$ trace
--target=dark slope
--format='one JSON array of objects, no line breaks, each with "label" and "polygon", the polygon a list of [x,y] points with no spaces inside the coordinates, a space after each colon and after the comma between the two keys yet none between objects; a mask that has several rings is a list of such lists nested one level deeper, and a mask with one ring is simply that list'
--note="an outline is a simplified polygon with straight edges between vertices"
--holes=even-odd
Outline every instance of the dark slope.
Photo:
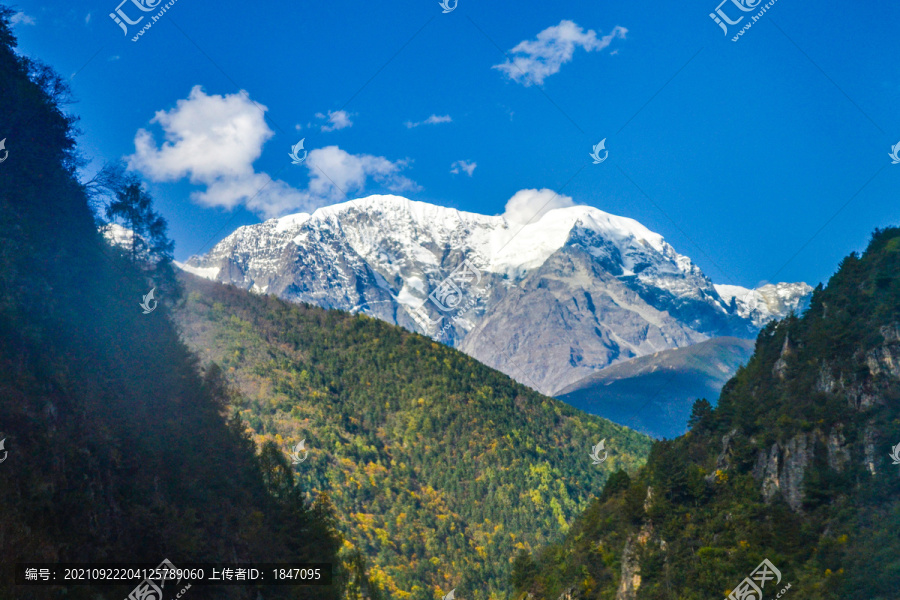
[{"label": "dark slope", "polygon": [[[275,440],[287,449],[304,440],[309,457],[295,468],[305,489],[328,491],[349,541],[370,561],[372,578],[388,597],[428,600],[456,589],[458,598],[479,599],[509,595],[510,560],[518,548],[531,548],[559,538],[571,521],[601,489],[611,469],[635,470],[643,461],[650,444],[649,438],[539,394],[458,351],[376,319],[251,294],[237,288],[182,275],[188,301],[177,314],[186,342],[205,359],[219,363],[247,400],[233,407],[250,424],[256,441]],[[589,456],[591,447],[605,437],[609,460],[594,466]]]},{"label": "dark slope", "polygon": [[782,572],[782,584],[763,588],[767,599],[791,582],[787,598],[861,600],[897,599],[900,580],[900,469],[888,455],[900,441],[900,228],[876,232],[865,254],[846,258],[825,289],[818,288],[805,315],[769,325],[760,333],[753,358],[724,388],[717,409],[698,402],[692,418],[692,431],[673,441],[656,443],[646,466],[633,478],[621,474],[611,478],[603,495],[575,522],[565,542],[545,548],[534,561],[524,553],[517,561],[517,588],[538,598],[557,598],[562,592],[572,598],[665,599],[725,598],[766,557]]},{"label": "dark slope", "polygon": [[[310,509],[293,483],[281,453],[264,452],[260,457],[237,423],[227,424],[222,408],[232,400],[215,368],[202,374],[168,318],[168,307],[163,303],[146,316],[137,305],[163,271],[149,272],[101,242],[84,187],[77,182],[72,120],[59,110],[65,87],[49,69],[15,54],[9,21],[12,11],[0,6],[0,130],[10,154],[0,169],[0,439],[5,439],[6,458],[0,465],[0,568],[0,598],[124,598],[135,585],[104,587],[87,586],[14,588],[11,567],[18,562],[140,562],[245,561],[333,560],[340,540],[331,530],[325,503]],[[271,590],[264,597],[339,599],[341,586]],[[257,590],[245,588],[216,590],[194,586],[189,598],[257,598]]]},{"label": "dark slope", "polygon": [[667,350],[613,365],[594,374],[561,391],[557,398],[588,413],[598,415],[656,438],[673,438],[685,433],[693,402],[700,397],[715,403],[723,386],[753,354],[754,341],[730,337],[719,337],[683,348]]}]

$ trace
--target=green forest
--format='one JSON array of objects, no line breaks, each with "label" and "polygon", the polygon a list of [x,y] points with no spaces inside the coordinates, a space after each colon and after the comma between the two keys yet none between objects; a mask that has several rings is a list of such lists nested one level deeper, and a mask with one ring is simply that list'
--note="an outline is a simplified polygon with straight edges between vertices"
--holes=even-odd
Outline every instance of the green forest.
[{"label": "green forest", "polygon": [[[358,552],[368,561],[373,590],[394,598],[440,598],[452,588],[463,598],[507,597],[512,556],[520,549],[530,550],[561,537],[570,522],[602,488],[609,471],[635,471],[650,449],[650,438],[543,396],[455,350],[369,317],[300,305],[183,275],[186,303],[175,312],[183,337],[205,363],[218,365],[240,393],[232,407],[259,445],[271,441],[288,450],[304,439],[309,458],[295,467],[302,488],[313,498],[326,491],[339,514],[346,557]],[[600,465],[593,465],[588,452],[603,438],[610,457]]]},{"label": "green forest", "polygon": [[[746,579],[765,559],[779,570],[779,579],[765,584],[764,597],[811,600],[892,600],[900,597],[900,470],[888,454],[900,443],[900,227],[876,230],[864,252],[847,255],[827,284],[816,288],[807,311],[763,327],[751,358],[724,387],[716,407],[703,398],[694,401],[687,435],[659,442],[534,391],[443,344],[366,316],[287,302],[177,272],[166,227],[142,181],[114,163],[86,182],[67,83],[43,63],[17,53],[9,9],[0,5],[0,134],[14,150],[0,167],[0,435],[7,457],[0,464],[0,598],[124,599],[134,586],[14,586],[13,567],[18,562],[85,563],[314,562],[334,565],[334,585],[317,587],[192,587],[189,599],[438,600],[454,589],[459,600],[699,600],[741,598]],[[133,233],[113,245],[103,234],[114,223]],[[609,458],[594,465],[588,452],[603,439]]]},{"label": "green forest", "polygon": [[[86,183],[78,179],[84,161],[77,149],[77,118],[66,111],[71,100],[66,83],[42,63],[17,54],[9,23],[12,10],[0,10],[0,96],[4,97],[3,133],[16,148],[0,170],[0,433],[9,456],[0,469],[5,501],[0,518],[0,598],[22,597],[13,584],[12,567],[16,562],[222,562],[332,562],[336,583],[329,587],[265,588],[263,598],[439,598],[455,587],[462,598],[508,597],[513,554],[559,539],[615,469],[636,470],[651,448],[648,438],[535,393],[458,352],[373,319],[282,302],[175,274],[165,224],[140,180],[113,164]],[[134,587],[56,586],[28,588],[32,598],[123,598]],[[193,587],[191,598],[257,598],[261,589]],[[132,231],[125,245],[110,245],[102,233],[110,222]],[[601,465],[592,465],[589,448],[605,437],[610,458]],[[305,438],[309,459],[292,466],[288,451]]]},{"label": "green forest", "polygon": [[900,438],[900,228],[876,230],[865,253],[848,255],[827,285],[816,289],[807,313],[768,325],[759,335],[754,356],[724,388],[717,408],[700,399],[693,407],[690,432],[675,440],[655,443],[645,466],[635,474],[616,473],[609,479],[601,496],[575,521],[564,541],[516,557],[514,583],[523,597],[659,600],[725,598],[766,558],[783,573],[780,587],[762,590],[770,598],[791,582],[787,596],[808,600],[887,600],[899,597],[900,579],[900,468],[888,456]]},{"label": "green forest", "polygon": [[[82,161],[76,149],[76,119],[62,111],[70,99],[64,82],[45,65],[17,54],[9,24],[12,11],[0,6],[0,125],[11,152],[0,170],[0,436],[8,453],[0,466],[0,562],[0,598],[122,599],[134,586],[15,587],[12,569],[17,562],[137,563],[242,561],[247,562],[335,562],[342,543],[327,496],[312,504],[301,491],[280,448],[257,448],[238,421],[227,419],[230,396],[224,379],[216,368],[202,369],[166,315],[177,294],[167,244],[149,244],[135,252],[112,248],[98,233],[97,195],[76,177]],[[123,183],[109,206],[114,216],[124,202],[137,210],[148,232],[164,241],[165,228],[130,180]],[[268,588],[265,598],[339,599],[357,583],[338,570],[335,586]],[[191,588],[190,598],[257,598],[257,590],[246,587],[214,588]],[[143,315],[138,302],[154,285],[169,295],[153,314]],[[145,251],[159,253],[147,261]]]}]

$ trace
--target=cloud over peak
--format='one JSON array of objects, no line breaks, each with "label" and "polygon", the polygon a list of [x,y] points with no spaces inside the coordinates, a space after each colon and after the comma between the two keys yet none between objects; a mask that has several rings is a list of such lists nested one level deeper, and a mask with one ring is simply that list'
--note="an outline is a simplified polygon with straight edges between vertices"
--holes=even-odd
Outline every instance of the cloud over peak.
[{"label": "cloud over peak", "polygon": [[542,189],[524,189],[517,192],[507,202],[502,216],[508,221],[523,224],[536,222],[545,214],[553,209],[575,206],[573,199],[568,196],[557,193],[550,189],[544,188]]}]

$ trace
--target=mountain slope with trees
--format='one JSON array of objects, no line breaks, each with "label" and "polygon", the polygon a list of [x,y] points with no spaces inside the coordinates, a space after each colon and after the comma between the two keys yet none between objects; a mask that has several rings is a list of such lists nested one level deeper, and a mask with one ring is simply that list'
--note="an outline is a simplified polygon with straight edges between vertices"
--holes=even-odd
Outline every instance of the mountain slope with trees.
[{"label": "mountain slope with trees", "polygon": [[790,582],[789,596],[809,600],[887,600],[899,597],[900,570],[900,466],[890,456],[900,445],[900,228],[891,228],[875,232],[865,253],[848,255],[827,286],[816,289],[806,314],[767,325],[759,335],[754,356],[725,387],[715,410],[705,401],[695,402],[689,433],[675,440],[655,443],[646,466],[631,476],[620,472],[611,476],[602,494],[573,525],[565,541],[550,545],[534,555],[523,552],[516,558],[513,581],[524,598],[595,598],[623,600],[727,598],[765,558],[782,573],[781,585],[764,587],[764,597],[773,597]]},{"label": "mountain slope with trees", "polygon": [[[67,95],[66,85],[46,66],[16,53],[10,22],[13,11],[0,5],[0,95],[3,99],[2,132],[9,155],[0,167],[0,440],[4,441],[0,478],[3,501],[0,517],[0,598],[123,599],[136,585],[16,588],[11,567],[20,562],[138,563],[185,562],[336,562],[340,539],[325,495],[310,503],[300,489],[280,449],[265,446],[258,454],[237,420],[227,421],[225,407],[235,401],[217,368],[200,369],[196,359],[181,342],[168,314],[177,297],[163,221],[152,211],[152,200],[136,181],[108,181],[95,190],[78,182],[75,119],[62,111]],[[127,253],[103,242],[91,204],[110,201],[108,214],[144,226],[147,242]],[[264,597],[332,600],[353,595],[353,586],[338,569],[334,586],[266,589]],[[189,598],[257,598],[258,591],[249,587],[214,588],[193,586]],[[144,315],[139,302],[155,286],[159,295],[152,312]]]},{"label": "mountain slope with trees", "polygon": [[[460,352],[380,320],[259,295],[185,274],[181,279],[188,296],[177,317],[185,340],[207,363],[219,364],[243,399],[233,405],[234,412],[246,421],[256,442],[274,441],[288,452],[304,441],[296,470],[303,489],[312,493],[327,492],[336,507],[348,554],[358,552],[370,562],[371,592],[393,598],[438,599],[454,588],[459,599],[508,598],[511,560],[518,548],[530,549],[561,537],[570,522],[601,489],[609,471],[620,469],[632,472],[642,464],[651,441],[647,437],[541,395]],[[591,463],[590,449],[604,438],[609,458],[598,466]]]}]

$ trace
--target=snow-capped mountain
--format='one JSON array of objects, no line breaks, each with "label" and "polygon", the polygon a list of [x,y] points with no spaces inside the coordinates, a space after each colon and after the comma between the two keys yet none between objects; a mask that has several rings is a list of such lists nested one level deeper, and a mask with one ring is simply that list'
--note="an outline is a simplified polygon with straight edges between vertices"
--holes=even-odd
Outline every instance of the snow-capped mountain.
[{"label": "snow-capped mountain", "polygon": [[721,297],[728,303],[734,300],[738,314],[752,321],[755,326],[760,328],[775,315],[780,316],[786,315],[792,311],[798,314],[807,308],[807,302],[814,288],[804,283],[789,283],[767,284],[751,290],[740,286],[726,285],[715,285],[716,289]]},{"label": "snow-capped mountain", "polygon": [[469,213],[394,196],[374,196],[239,228],[203,256],[193,257],[181,267],[186,271],[257,292],[274,294],[287,300],[364,313],[424,334],[453,346],[549,395],[612,363],[722,335],[752,336],[761,322],[787,313],[781,310],[809,292],[806,284],[779,284],[777,296],[784,302],[731,303],[689,258],[678,253],[663,238],[632,219],[615,216],[589,206],[558,207],[526,226],[501,217]]}]

